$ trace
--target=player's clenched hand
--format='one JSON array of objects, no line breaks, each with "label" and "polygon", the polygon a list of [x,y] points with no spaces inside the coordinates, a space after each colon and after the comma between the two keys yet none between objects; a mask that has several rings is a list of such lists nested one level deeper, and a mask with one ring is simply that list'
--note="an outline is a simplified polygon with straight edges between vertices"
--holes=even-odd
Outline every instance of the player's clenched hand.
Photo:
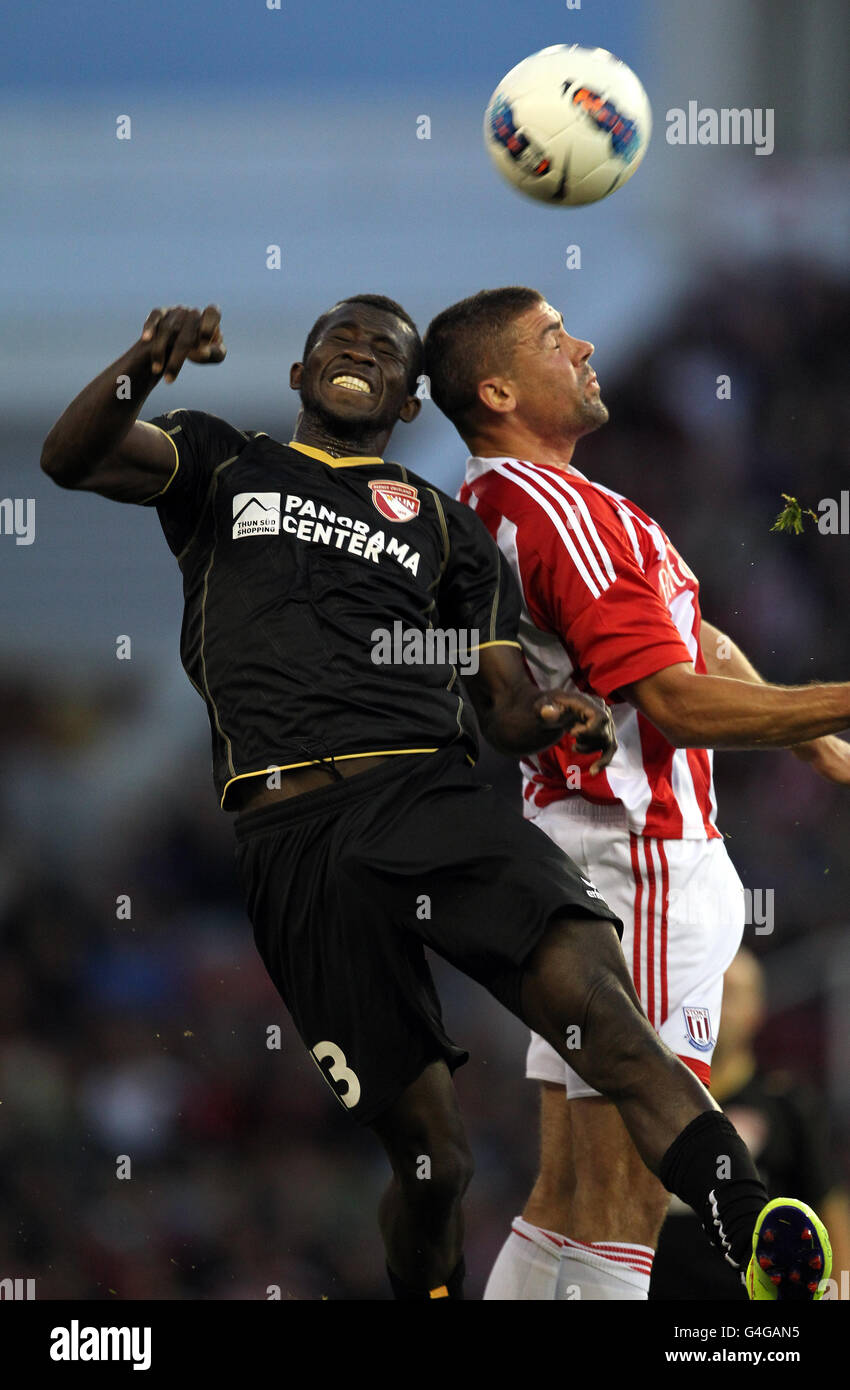
[{"label": "player's clenched hand", "polygon": [[535,701],[535,712],[549,727],[561,728],[573,737],[577,753],[584,753],[599,750],[601,755],[589,769],[590,775],[595,775],[610,763],[617,748],[617,740],[610,708],[602,701],[586,696],[556,690],[547,692]]},{"label": "player's clenched hand", "polygon": [[141,341],[150,345],[151,370],[158,375],[163,372],[166,382],[173,382],[186,360],[196,363],[220,363],[227,353],[221,335],[221,313],[216,305],[208,305],[203,311],[180,305],[152,310],[144,324]]},{"label": "player's clenched hand", "polygon": [[835,735],[826,735],[806,743],[794,746],[791,750],[800,760],[806,762],[823,778],[838,785],[850,786],[850,743]]}]

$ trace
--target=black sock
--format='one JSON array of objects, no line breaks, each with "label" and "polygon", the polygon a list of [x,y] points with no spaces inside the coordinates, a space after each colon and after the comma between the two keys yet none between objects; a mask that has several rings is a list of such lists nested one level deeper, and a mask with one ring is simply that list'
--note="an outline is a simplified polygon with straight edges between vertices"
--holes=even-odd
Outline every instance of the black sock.
[{"label": "black sock", "polygon": [[465,1264],[462,1256],[459,1262],[449,1279],[441,1287],[425,1289],[408,1285],[397,1276],[387,1264],[387,1271],[395,1300],[410,1301],[429,1301],[434,1298],[464,1299],[463,1284],[465,1276]]},{"label": "black sock", "polygon": [[752,1251],[752,1237],[758,1214],[768,1200],[767,1192],[759,1177],[748,1150],[730,1121],[720,1112],[710,1111],[699,1115],[677,1136],[661,1160],[659,1176],[664,1186],[693,1208],[715,1246],[728,1262],[738,1269],[746,1270]]}]

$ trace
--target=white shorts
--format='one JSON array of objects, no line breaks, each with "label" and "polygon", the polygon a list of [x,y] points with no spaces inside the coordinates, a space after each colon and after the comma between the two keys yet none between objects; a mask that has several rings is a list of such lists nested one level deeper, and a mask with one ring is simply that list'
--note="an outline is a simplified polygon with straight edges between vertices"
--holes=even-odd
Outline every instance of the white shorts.
[{"label": "white shorts", "polygon": [[[553,803],[529,817],[569,855],[624,923],[622,948],[642,1006],[658,1034],[707,1087],[710,1080],[710,1065],[720,1020],[723,974],[739,949],[745,922],[744,889],[721,838],[705,841],[650,838],[629,833],[620,807],[599,807],[577,800]],[[597,1095],[539,1035],[533,1033],[527,1057],[527,1077],[566,1085],[568,1099]]]}]

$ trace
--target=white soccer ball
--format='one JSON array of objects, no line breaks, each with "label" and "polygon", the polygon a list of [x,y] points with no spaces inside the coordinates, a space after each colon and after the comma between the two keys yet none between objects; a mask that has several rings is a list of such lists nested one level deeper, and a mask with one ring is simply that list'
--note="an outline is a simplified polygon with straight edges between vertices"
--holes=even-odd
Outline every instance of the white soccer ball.
[{"label": "white soccer ball", "polygon": [[651,132],[651,108],[641,81],[627,65],[603,48],[590,49],[574,45],[553,45],[526,58],[509,71],[493,93],[485,113],[484,138],[491,159],[504,178],[522,194],[556,205],[580,205],[599,201],[629,181],[646,154]]}]

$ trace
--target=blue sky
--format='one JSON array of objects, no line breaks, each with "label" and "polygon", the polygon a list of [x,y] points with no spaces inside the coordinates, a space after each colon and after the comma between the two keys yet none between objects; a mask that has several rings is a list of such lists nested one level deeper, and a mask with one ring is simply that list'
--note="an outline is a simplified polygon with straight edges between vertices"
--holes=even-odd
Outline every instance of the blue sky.
[{"label": "blue sky", "polygon": [[0,47],[0,78],[5,91],[85,92],[127,84],[166,89],[174,95],[191,87],[213,98],[217,91],[253,93],[260,87],[281,89],[324,82],[356,88],[418,86],[422,91],[448,83],[490,90],[508,68],[525,55],[553,42],[574,42],[611,47],[632,64],[642,61],[641,26],[653,5],[636,0],[586,0],[583,9],[567,9],[566,0],[384,0],[367,4],[344,0],[281,0],[281,10],[269,11],[264,0],[85,0],[81,6],[56,4],[54,0],[31,0],[18,6]]}]

